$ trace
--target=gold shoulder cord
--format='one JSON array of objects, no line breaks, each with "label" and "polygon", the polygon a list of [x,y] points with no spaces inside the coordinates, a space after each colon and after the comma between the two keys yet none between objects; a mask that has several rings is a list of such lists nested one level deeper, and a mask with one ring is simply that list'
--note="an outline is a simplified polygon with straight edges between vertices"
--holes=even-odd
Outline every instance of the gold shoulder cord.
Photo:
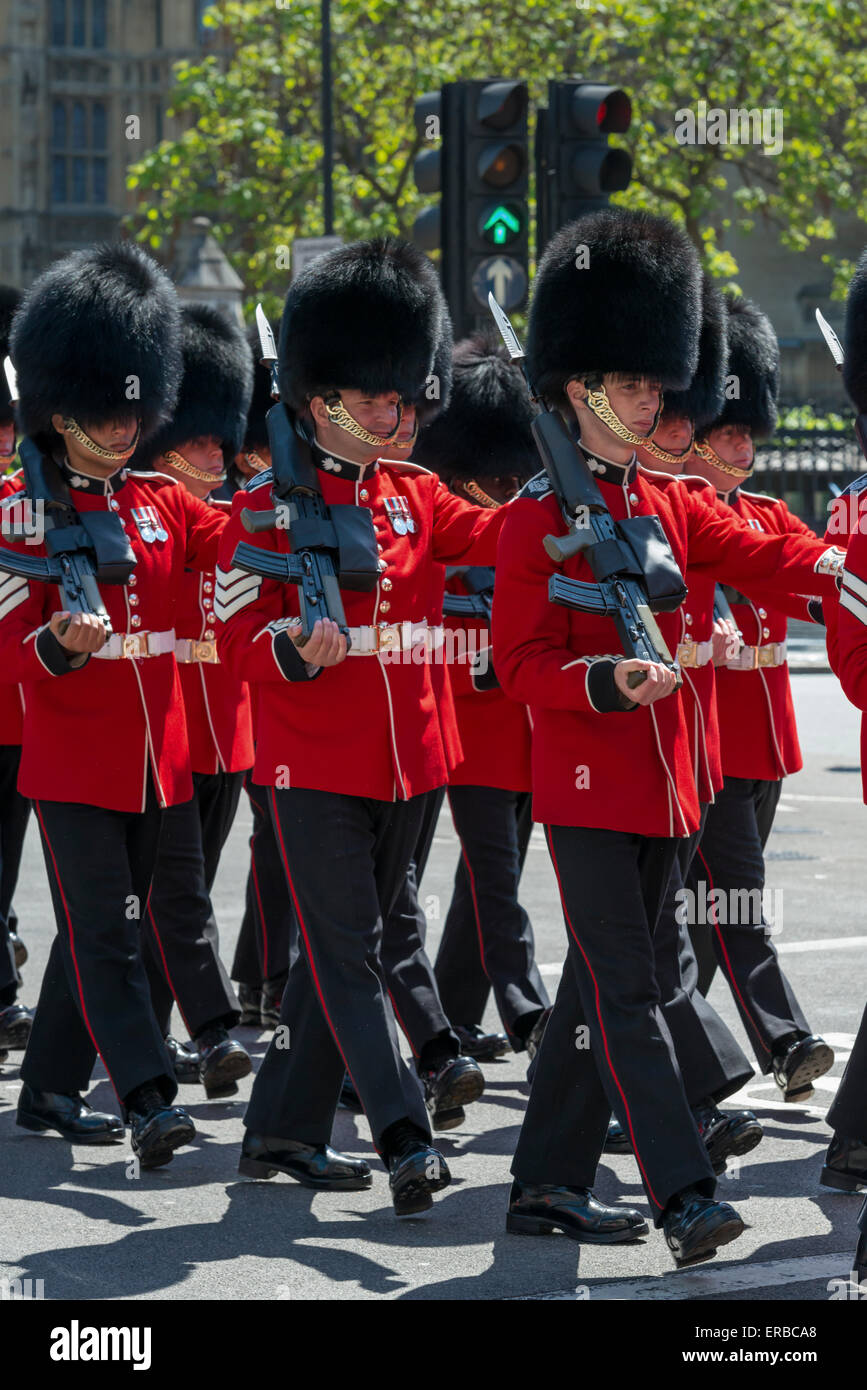
[{"label": "gold shoulder cord", "polygon": [[402,421],[403,409],[403,401],[398,403],[397,423],[393,431],[386,436],[376,435],[369,431],[350,415],[339,395],[325,399],[325,406],[329,421],[361,441],[376,446],[381,446],[394,442]]},{"label": "gold shoulder cord", "polygon": [[631,431],[622,423],[609,402],[604,385],[588,390],[586,403],[600,421],[606,425],[614,434],[625,442],[646,447],[649,440],[658,426],[663,407],[663,400],[661,391],[658,409],[655,415],[652,428],[648,436],[637,435]]},{"label": "gold shoulder cord", "polygon": [[190,463],[175,451],[166,451],[163,457],[175,468],[180,472],[198,481],[211,483],[214,487],[225,481],[227,475],[225,470],[216,475],[196,467]]},{"label": "gold shoulder cord", "polygon": [[111,462],[122,462],[129,458],[137,447],[141,433],[141,425],[139,421],[134,439],[128,448],[121,452],[114,451],[99,445],[89,437],[73,417],[64,417],[64,429],[74,437],[80,444],[97,457]]},{"label": "gold shoulder cord", "polygon": [[717,469],[739,481],[747,479],[753,471],[753,464],[747,469],[742,469],[724,462],[712,447],[706,442],[695,442],[694,450],[697,455]]}]

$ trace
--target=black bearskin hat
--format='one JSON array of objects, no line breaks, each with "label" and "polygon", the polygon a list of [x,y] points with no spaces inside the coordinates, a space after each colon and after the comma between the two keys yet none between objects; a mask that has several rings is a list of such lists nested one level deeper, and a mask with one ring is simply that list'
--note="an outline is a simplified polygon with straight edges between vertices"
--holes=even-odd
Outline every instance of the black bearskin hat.
[{"label": "black bearskin hat", "polygon": [[867,412],[867,249],[860,257],[848,289],[844,333],[844,348],[843,379],[845,387],[859,414]]},{"label": "black bearskin hat", "polygon": [[732,424],[748,426],[754,439],[763,439],[772,435],[777,423],[776,398],[779,390],[780,356],[777,338],[769,318],[752,301],[726,292],[728,351],[728,376],[739,397],[725,400],[722,411],[713,423],[713,428]]},{"label": "black bearskin hat", "polygon": [[607,373],[635,374],[661,383],[664,390],[685,390],[696,370],[701,313],[701,271],[698,256],[686,233],[663,217],[612,207],[590,213],[562,227],[549,242],[537,271],[529,318],[527,357],[534,388],[556,405],[565,403],[565,384],[573,377],[583,380]]},{"label": "black bearskin hat", "polygon": [[3,361],[9,353],[9,338],[12,319],[20,303],[21,292],[7,285],[0,285],[0,424],[8,424],[14,419],[13,410],[6,375],[2,368]]},{"label": "black bearskin hat", "polygon": [[538,471],[539,462],[530,428],[537,409],[530,396],[521,370],[513,364],[505,348],[490,336],[479,333],[461,341],[454,351],[451,401],[448,408],[421,433],[412,460],[439,473],[445,479],[456,477],[467,479],[478,476],[503,477],[514,475],[524,481]]},{"label": "black bearskin hat", "polygon": [[[72,417],[88,429],[136,414],[140,420],[144,439],[169,417],[174,406],[181,373],[180,307],[171,279],[141,247],[130,241],[104,244],[71,253],[49,267],[26,292],[11,327],[10,354],[18,376],[18,421],[21,431],[49,445],[59,442],[50,420],[54,413]],[[134,378],[138,393],[130,395]]]},{"label": "black bearskin hat", "polygon": [[[252,393],[246,421],[246,428],[242,447],[247,451],[257,451],[269,446],[266,418],[268,412],[276,402],[271,394],[271,367],[262,365],[260,341],[257,329],[255,325],[246,334],[252,358]],[[279,323],[276,334],[279,338]]]},{"label": "black bearskin hat", "polygon": [[130,465],[133,469],[150,467],[156,458],[199,436],[212,436],[221,440],[227,467],[239,451],[243,439],[253,380],[253,366],[248,343],[241,327],[220,310],[207,304],[192,303],[184,305],[181,312],[182,376],[177,404],[173,416],[136,452]]},{"label": "black bearskin hat", "polygon": [[718,417],[725,403],[725,388],[728,359],[727,326],[727,312],[722,292],[716,288],[705,272],[702,287],[702,314],[697,368],[690,386],[684,391],[666,393],[664,399],[665,417],[687,418],[692,422],[696,430],[700,430]]},{"label": "black bearskin hat", "polygon": [[418,401],[432,368],[442,328],[441,291],[433,263],[410,243],[386,237],[352,243],[317,258],[294,281],[286,297],[279,342],[279,379],[282,400],[295,411],[302,410],[311,396],[350,387],[376,394],[397,390],[406,401]]}]

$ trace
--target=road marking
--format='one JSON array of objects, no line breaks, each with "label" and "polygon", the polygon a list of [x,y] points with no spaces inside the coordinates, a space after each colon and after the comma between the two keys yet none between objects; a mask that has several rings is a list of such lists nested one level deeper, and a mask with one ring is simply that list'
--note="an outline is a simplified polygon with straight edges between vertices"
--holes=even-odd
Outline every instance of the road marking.
[{"label": "road marking", "polygon": [[[867,943],[867,936],[862,935],[845,937],[791,942],[774,942],[778,953],[799,953],[852,948],[863,948]],[[538,966],[541,976],[555,976],[562,973],[562,963],[545,963]]]},{"label": "road marking", "polygon": [[848,803],[864,805],[863,797],[856,796],[801,794],[782,792],[781,799],[810,802],[843,803]]},{"label": "road marking", "polygon": [[792,1285],[815,1280],[848,1279],[852,1268],[853,1250],[794,1259],[760,1262],[707,1269],[696,1268],[629,1280],[608,1280],[598,1283],[590,1282],[575,1289],[526,1296],[504,1301],[579,1301],[589,1288],[590,1301],[680,1301],[747,1290]]}]

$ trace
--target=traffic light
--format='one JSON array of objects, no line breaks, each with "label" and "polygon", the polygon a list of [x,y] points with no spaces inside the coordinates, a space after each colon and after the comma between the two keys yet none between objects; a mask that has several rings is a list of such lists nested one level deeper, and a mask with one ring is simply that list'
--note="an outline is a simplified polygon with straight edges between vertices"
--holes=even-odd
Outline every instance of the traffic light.
[{"label": "traffic light", "polygon": [[507,312],[524,306],[527,297],[529,241],[528,182],[528,92],[526,83],[492,79],[456,82],[418,99],[415,105],[416,128],[423,139],[441,138],[441,149],[426,148],[417,156],[414,170],[417,187],[423,193],[441,192],[441,205],[425,209],[416,220],[412,239],[425,250],[441,249],[443,286],[458,337],[489,321],[487,295],[490,290]]},{"label": "traffic light", "polygon": [[625,190],[631,180],[632,160],[625,150],[609,147],[608,134],[623,134],[630,128],[632,111],[630,96],[620,88],[592,82],[551,80],[548,85],[548,107],[538,112],[536,136],[537,258],[555,231],[565,223],[593,209],[606,206],[611,193]]}]

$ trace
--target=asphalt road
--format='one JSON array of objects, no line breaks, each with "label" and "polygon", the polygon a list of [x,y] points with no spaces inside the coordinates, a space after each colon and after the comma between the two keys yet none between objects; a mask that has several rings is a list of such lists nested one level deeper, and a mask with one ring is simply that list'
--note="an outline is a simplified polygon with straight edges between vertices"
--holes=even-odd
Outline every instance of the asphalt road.
[{"label": "asphalt road", "polygon": [[[167,1167],[131,1178],[126,1147],[72,1149],[58,1137],[29,1135],[13,1124],[19,1083],[15,1055],[0,1072],[0,1277],[42,1279],[46,1299],[296,1300],[443,1299],[829,1300],[829,1281],[849,1275],[859,1199],[820,1190],[817,1180],[828,1133],[824,1117],[867,997],[867,937],[861,873],[867,818],[859,787],[859,719],[829,674],[802,674],[793,678],[806,770],[788,781],[769,848],[768,886],[782,890],[783,926],[776,938],[786,969],[812,1025],[836,1047],[838,1061],[809,1106],[784,1106],[773,1083],[758,1076],[737,1099],[758,1111],[766,1138],[720,1186],[749,1222],[747,1234],[710,1264],[677,1273],[658,1231],[636,1246],[580,1247],[562,1238],[518,1238],[504,1234],[510,1159],[526,1102],[525,1061],[517,1056],[486,1067],[487,1090],[461,1129],[441,1138],[454,1180],[426,1217],[398,1222],[393,1215],[385,1172],[374,1156],[366,1120],[339,1112],[334,1137],[336,1146],[372,1158],[376,1175],[370,1192],[316,1196],[282,1177],[265,1184],[238,1180],[236,1166],[249,1080],[235,1101],[207,1103],[198,1087],[182,1087],[180,1098],[195,1119],[199,1138]],[[531,911],[546,983],[555,988],[565,939],[547,854],[537,830],[529,852],[522,899]],[[31,957],[25,971],[24,1003],[33,1004],[53,929],[38,843],[31,829],[16,904]],[[250,817],[243,805],[217,879],[216,904],[228,962],[239,925]],[[448,818],[442,818],[423,890],[431,916],[430,947],[435,951],[456,858],[456,843]],[[644,1205],[634,1160],[626,1156],[604,1159],[596,1188],[604,1198]],[[727,987],[717,979],[711,998],[742,1037]],[[99,1066],[92,1100],[112,1109],[112,1090]],[[267,1037],[245,1029],[239,1034],[258,1061]]]}]

